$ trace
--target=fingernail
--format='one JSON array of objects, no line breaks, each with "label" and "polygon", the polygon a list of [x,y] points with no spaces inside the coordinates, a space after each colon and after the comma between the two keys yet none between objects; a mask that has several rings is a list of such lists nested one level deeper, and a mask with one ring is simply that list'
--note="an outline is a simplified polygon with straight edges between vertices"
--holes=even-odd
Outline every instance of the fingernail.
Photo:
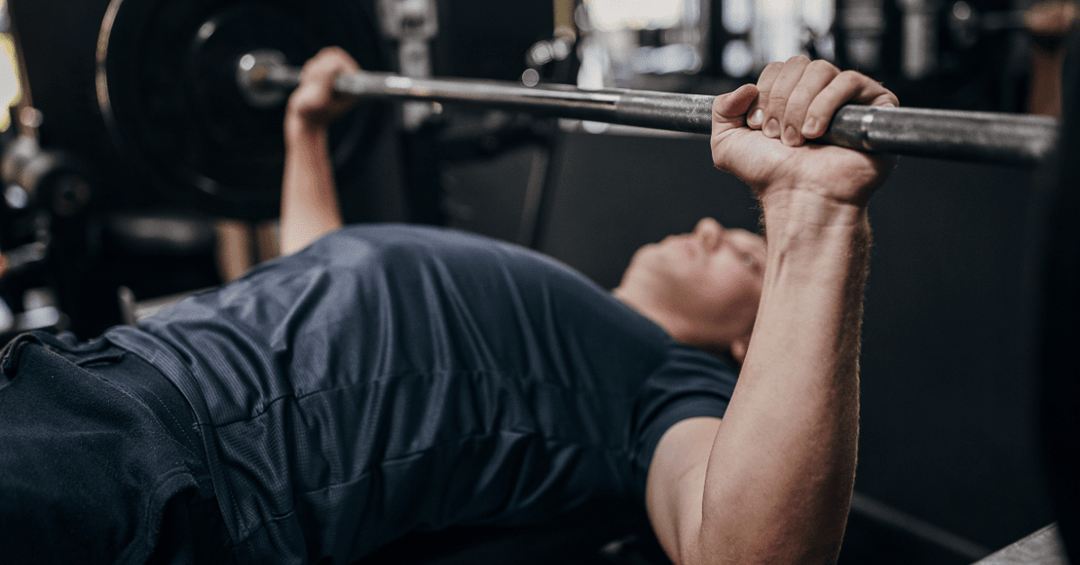
[{"label": "fingernail", "polygon": [[768,137],[774,138],[779,137],[781,132],[780,127],[778,120],[774,118],[768,121],[762,131]]},{"label": "fingernail", "polygon": [[763,112],[761,109],[757,109],[750,115],[747,121],[748,125],[755,126],[760,125],[763,119]]},{"label": "fingernail", "polygon": [[818,130],[820,123],[816,118],[808,118],[804,123],[802,133],[805,136],[812,136],[817,135],[820,133]]},{"label": "fingernail", "polygon": [[787,126],[783,132],[782,141],[785,145],[792,146],[796,146],[801,142],[800,136],[793,126]]}]

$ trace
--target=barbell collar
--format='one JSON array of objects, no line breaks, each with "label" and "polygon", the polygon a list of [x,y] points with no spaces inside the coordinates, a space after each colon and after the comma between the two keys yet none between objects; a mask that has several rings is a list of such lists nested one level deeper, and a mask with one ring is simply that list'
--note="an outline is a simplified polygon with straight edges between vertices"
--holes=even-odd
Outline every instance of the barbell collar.
[{"label": "barbell collar", "polygon": [[237,81],[240,93],[248,104],[257,108],[271,108],[279,105],[286,99],[288,92],[298,86],[301,78],[301,69],[286,65],[285,56],[279,51],[266,49],[247,53],[239,59],[237,67]]},{"label": "barbell collar", "polygon": [[[713,96],[622,89],[584,90],[565,85],[526,87],[511,82],[438,78],[412,78],[390,73],[362,71],[337,78],[335,89],[339,92],[379,100],[421,100],[523,111],[535,114],[691,133],[707,134],[711,132]],[[1002,113],[849,105],[838,109],[825,134],[814,141],[874,153],[888,153],[1034,167],[1052,151],[1057,136],[1058,120],[1046,117]],[[271,58],[260,57],[257,64],[269,67],[241,77],[241,90],[271,86],[281,89],[295,88],[300,82],[299,69],[280,65]]]}]

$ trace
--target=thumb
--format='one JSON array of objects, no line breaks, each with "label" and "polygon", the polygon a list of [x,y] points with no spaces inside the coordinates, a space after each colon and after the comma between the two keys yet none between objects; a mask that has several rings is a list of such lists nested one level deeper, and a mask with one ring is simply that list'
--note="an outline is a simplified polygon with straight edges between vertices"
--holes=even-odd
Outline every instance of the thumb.
[{"label": "thumb", "polygon": [[758,88],[753,84],[746,84],[732,92],[717,96],[713,103],[712,111],[713,129],[714,135],[730,129],[746,126],[745,120],[747,112],[759,94]]}]

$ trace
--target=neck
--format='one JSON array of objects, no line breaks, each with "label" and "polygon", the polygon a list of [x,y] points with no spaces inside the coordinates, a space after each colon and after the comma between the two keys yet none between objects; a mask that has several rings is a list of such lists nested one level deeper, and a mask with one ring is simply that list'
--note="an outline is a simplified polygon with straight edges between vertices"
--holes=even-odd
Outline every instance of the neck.
[{"label": "neck", "polygon": [[611,292],[615,297],[664,329],[674,340],[694,346],[712,354],[721,355],[729,355],[740,365],[749,342],[749,333],[743,338],[739,338],[729,343],[719,343],[706,339],[707,335],[702,334],[700,324],[681,315],[654,300],[647,295],[636,292],[620,284]]},{"label": "neck", "polygon": [[612,290],[612,294],[618,299],[661,327],[676,340],[689,343],[689,329],[690,325],[686,319],[659,305],[653,300],[639,292],[635,292],[627,287],[621,285]]}]

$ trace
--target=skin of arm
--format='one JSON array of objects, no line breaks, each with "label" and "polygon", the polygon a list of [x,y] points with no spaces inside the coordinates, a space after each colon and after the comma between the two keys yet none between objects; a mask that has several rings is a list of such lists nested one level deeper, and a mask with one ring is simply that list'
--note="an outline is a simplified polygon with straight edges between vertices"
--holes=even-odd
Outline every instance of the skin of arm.
[{"label": "skin of arm", "polygon": [[1029,114],[1060,117],[1062,110],[1062,77],[1065,52],[1063,41],[1072,31],[1077,17],[1077,5],[1070,1],[1051,0],[1046,2],[1037,3],[1027,10],[1024,15],[1025,26],[1034,38],[1042,38],[1055,47],[1048,48],[1036,42],[1032,47],[1027,109]]},{"label": "skin of arm", "polygon": [[359,68],[350,56],[338,48],[330,47],[323,50],[303,66],[301,84],[290,97],[285,116],[285,141],[286,151],[281,204],[281,254],[290,254],[306,246],[323,235],[341,227],[343,223],[338,201],[329,148],[328,131],[330,123],[349,109],[356,102],[353,98],[340,95],[333,90],[334,79],[343,74],[358,72]]},{"label": "skin of arm", "polygon": [[834,111],[846,102],[897,106],[896,96],[874,81],[855,72],[840,72],[830,64],[799,57],[767,67],[756,85],[746,85],[714,102],[712,145],[715,166],[735,174],[748,183],[762,204],[768,247],[763,289],[752,337],[733,397],[723,421],[707,417],[683,421],[669,429],[656,449],[647,484],[646,503],[655,532],[674,563],[831,563],[836,560],[846,524],[856,465],[859,409],[859,356],[862,300],[871,241],[866,206],[870,195],[896,163],[894,159],[804,142],[822,135]]}]

